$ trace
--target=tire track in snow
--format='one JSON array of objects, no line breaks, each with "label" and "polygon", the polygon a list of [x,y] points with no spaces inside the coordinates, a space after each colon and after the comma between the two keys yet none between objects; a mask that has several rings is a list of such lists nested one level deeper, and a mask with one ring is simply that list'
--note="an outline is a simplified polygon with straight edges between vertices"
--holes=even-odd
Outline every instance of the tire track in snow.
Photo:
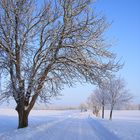
[{"label": "tire track in snow", "polygon": [[119,138],[113,133],[108,130],[97,120],[90,118],[87,117],[87,116],[83,118],[79,118],[74,116],[75,117],[71,116],[73,117],[68,117],[62,121],[58,122],[51,126],[46,129],[43,130],[42,135],[43,136],[38,137],[38,140],[73,140],[119,140]]},{"label": "tire track in snow", "polygon": [[87,119],[85,118],[84,118],[80,120],[80,124],[79,129],[80,130],[78,140],[98,140],[98,136],[96,135],[95,134],[95,133],[92,129],[88,122],[87,123]]},{"label": "tire track in snow", "polygon": [[[71,119],[67,119],[62,122],[50,128],[51,132],[50,130],[50,134],[48,140],[69,140],[70,137],[70,140],[76,140],[74,137],[76,136],[72,135],[74,136],[70,135],[70,132],[69,132],[71,128],[72,124],[72,123]],[[56,132],[51,131],[53,130]]]},{"label": "tire track in snow", "polygon": [[113,132],[111,132],[102,125],[98,120],[88,117],[87,120],[87,121],[94,132],[97,136],[99,140],[120,140],[120,138],[116,136]]}]

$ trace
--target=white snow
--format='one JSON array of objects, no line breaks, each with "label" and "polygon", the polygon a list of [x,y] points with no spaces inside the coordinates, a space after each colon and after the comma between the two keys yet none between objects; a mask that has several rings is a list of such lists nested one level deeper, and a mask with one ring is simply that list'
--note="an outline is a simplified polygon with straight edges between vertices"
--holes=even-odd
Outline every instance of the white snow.
[{"label": "white snow", "polygon": [[[86,112],[82,113],[79,111],[64,111],[38,110],[34,110],[30,113],[29,120],[29,127],[22,129],[17,129],[17,120],[18,122],[16,110],[15,111],[11,109],[0,109],[0,140],[140,140],[140,111],[114,111],[113,118],[112,122],[106,119],[103,120],[95,117],[89,112]],[[106,111],[106,118],[108,118],[108,111]]]}]

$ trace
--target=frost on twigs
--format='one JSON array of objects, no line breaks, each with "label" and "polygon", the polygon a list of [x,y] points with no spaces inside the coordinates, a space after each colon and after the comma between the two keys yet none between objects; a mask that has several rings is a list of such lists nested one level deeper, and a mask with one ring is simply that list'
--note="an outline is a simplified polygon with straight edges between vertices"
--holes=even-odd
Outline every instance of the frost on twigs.
[{"label": "frost on twigs", "polygon": [[[66,85],[71,86],[76,82],[89,82],[95,84],[97,84],[99,80],[107,76],[113,72],[119,70],[119,65],[114,61],[115,55],[108,50],[109,45],[104,41],[103,34],[108,26],[107,22],[103,16],[98,16],[90,10],[91,0],[51,0],[53,1],[46,0],[42,6],[38,6],[34,0],[5,1],[3,0],[0,3],[0,68],[2,71],[2,75],[6,73],[6,78],[10,81],[12,94],[17,104],[17,109],[24,110],[24,106],[29,106],[27,110],[30,112],[38,97],[45,101],[51,97],[59,95],[59,91]],[[46,88],[46,92],[42,90]]]}]

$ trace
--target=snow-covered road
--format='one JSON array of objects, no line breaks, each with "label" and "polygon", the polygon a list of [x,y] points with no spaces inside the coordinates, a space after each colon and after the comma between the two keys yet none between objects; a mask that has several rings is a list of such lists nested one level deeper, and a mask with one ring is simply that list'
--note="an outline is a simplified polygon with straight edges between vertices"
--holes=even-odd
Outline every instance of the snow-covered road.
[{"label": "snow-covered road", "polygon": [[119,138],[114,134],[108,130],[97,120],[93,118],[91,118],[89,114],[81,113],[72,113],[72,111],[69,115],[69,113],[63,114],[56,116],[48,121],[48,119],[47,118],[45,123],[45,120],[43,123],[29,127],[25,129],[15,130],[11,133],[12,132],[7,132],[3,134],[0,135],[0,140],[45,140],[119,140]]},{"label": "snow-covered road", "polygon": [[[80,111],[47,111],[35,110],[31,112],[29,119],[29,127],[22,129],[16,129],[17,125],[17,119],[16,112],[10,110],[4,111],[6,110],[1,110],[0,115],[0,140],[140,140],[140,119],[136,118],[140,115],[140,113],[136,111],[135,118],[128,116],[129,120],[125,119],[116,120],[112,121],[98,119],[96,118],[88,112],[80,113]],[[130,112],[128,115],[133,113]]]},{"label": "snow-covered road", "polygon": [[[90,122],[93,120],[89,119],[84,119],[72,118],[68,118],[68,119],[58,122],[57,122],[53,125],[49,127],[47,127],[47,123],[45,128],[45,126],[40,130],[35,134],[32,137],[32,139],[36,139],[35,138],[42,140],[77,140],[111,140],[118,140],[117,136],[110,132],[106,129],[100,124],[99,125],[98,121]],[[95,122],[95,127],[94,125]]]},{"label": "snow-covered road", "polygon": [[51,127],[48,128],[46,132],[46,136],[44,135],[41,139],[43,138],[44,140],[47,136],[47,140],[119,140],[119,139],[116,135],[112,133],[103,126],[96,120],[88,117],[89,118],[81,118],[83,119],[75,118],[72,117],[56,124]]}]

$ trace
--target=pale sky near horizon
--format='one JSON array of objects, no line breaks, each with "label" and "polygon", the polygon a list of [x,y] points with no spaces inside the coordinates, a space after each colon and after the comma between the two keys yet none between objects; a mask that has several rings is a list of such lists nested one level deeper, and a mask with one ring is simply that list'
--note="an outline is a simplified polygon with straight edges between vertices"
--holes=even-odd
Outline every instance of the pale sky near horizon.
[{"label": "pale sky near horizon", "polygon": [[[106,33],[107,38],[116,40],[118,41],[114,43],[113,49],[117,54],[118,58],[121,58],[121,62],[124,62],[125,64],[122,70],[119,71],[119,75],[124,78],[127,84],[127,87],[134,96],[133,102],[135,102],[140,103],[140,0],[97,0],[94,6],[96,9],[96,13],[100,12],[104,14],[109,22],[113,22],[111,26]],[[61,93],[64,95],[58,100],[52,101],[53,105],[69,105],[67,106],[74,105],[78,105],[82,102],[86,101],[87,98],[94,89],[94,86],[92,85],[87,84],[83,85],[78,84],[73,88],[65,88]]]}]

